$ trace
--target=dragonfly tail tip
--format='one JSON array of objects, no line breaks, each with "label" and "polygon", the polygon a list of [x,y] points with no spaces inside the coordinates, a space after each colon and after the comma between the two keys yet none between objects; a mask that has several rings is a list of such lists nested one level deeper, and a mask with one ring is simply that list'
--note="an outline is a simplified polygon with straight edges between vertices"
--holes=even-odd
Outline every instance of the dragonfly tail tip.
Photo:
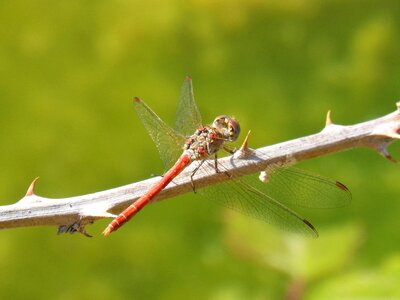
[{"label": "dragonfly tail tip", "polygon": [[108,236],[112,231],[113,230],[109,227],[107,227],[102,233],[103,236]]}]

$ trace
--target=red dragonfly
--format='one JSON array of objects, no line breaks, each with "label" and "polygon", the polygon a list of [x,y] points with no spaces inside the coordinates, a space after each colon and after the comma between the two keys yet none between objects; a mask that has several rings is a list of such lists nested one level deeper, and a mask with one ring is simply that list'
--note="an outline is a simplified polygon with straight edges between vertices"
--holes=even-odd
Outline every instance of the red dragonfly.
[{"label": "red dragonfly", "polygon": [[288,230],[317,237],[318,233],[313,225],[307,220],[288,207],[284,203],[307,207],[331,208],[343,206],[349,203],[351,199],[351,194],[347,188],[339,182],[308,173],[294,168],[284,168],[274,169],[266,184],[261,176],[242,176],[230,174],[217,162],[217,152],[222,149],[231,152],[224,143],[234,142],[240,134],[240,126],[235,118],[223,115],[216,118],[211,125],[203,126],[197,106],[194,100],[191,77],[187,77],[182,86],[180,101],[176,115],[175,130],[169,127],[142,101],[138,98],[134,99],[135,108],[146,129],[158,148],[161,157],[167,170],[163,177],[143,195],[117,216],[102,233],[105,237],[128,221],[144,207],[177,176],[192,163],[197,161],[198,165],[194,170],[191,176],[192,187],[195,188],[194,175],[202,167],[206,168],[203,163],[214,157],[214,166],[215,172],[227,175],[226,182],[219,183],[214,187],[204,189],[205,195],[224,205]]}]

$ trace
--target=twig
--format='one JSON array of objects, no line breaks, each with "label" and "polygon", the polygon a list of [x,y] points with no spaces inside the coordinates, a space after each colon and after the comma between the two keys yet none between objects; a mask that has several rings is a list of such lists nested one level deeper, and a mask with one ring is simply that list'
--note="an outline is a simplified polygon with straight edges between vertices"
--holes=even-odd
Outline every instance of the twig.
[{"label": "twig", "polygon": [[[320,133],[253,150],[247,147],[247,137],[241,149],[232,156],[220,159],[219,163],[231,173],[249,174],[265,170],[268,166],[294,164],[298,162],[331,153],[358,147],[367,147],[376,150],[383,156],[393,162],[398,162],[388,153],[387,146],[394,140],[400,138],[400,102],[398,102],[396,111],[380,118],[358,124],[347,126],[333,124],[328,111],[325,128]],[[116,188],[95,193],[74,197],[55,199],[41,197],[35,194],[34,190],[37,178],[33,181],[24,197],[15,204],[0,207],[0,229],[28,226],[45,225],[53,225],[58,226],[58,233],[69,232],[80,232],[88,236],[85,230],[85,225],[101,218],[112,217],[141,196],[152,185],[160,178],[156,177]],[[190,175],[195,165],[186,170],[180,175],[157,196],[156,201],[161,200],[192,191]],[[227,178],[213,172],[204,172],[196,175],[196,188],[212,185]]]}]

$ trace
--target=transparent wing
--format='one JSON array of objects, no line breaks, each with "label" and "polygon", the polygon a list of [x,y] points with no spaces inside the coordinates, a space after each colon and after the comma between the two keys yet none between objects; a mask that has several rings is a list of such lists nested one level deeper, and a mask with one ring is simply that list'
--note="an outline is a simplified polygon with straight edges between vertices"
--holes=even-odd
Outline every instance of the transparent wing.
[{"label": "transparent wing", "polygon": [[306,207],[323,208],[329,208],[347,205],[351,200],[351,194],[345,186],[332,180],[296,169],[292,168],[288,169],[276,170],[267,183],[261,181],[258,175],[250,175],[241,177],[232,175],[225,171],[223,167],[220,163],[218,167],[225,175],[229,177],[229,180],[211,187],[206,188],[199,191],[203,195],[224,206],[235,210],[255,218],[260,219],[285,230],[315,237],[319,235],[311,223],[286,205],[287,204],[293,204]]},{"label": "transparent wing", "polygon": [[183,83],[181,90],[180,100],[178,106],[175,119],[175,125],[174,129],[178,132],[185,136],[189,136],[193,134],[197,128],[199,128],[202,123],[201,116],[194,99],[192,80],[188,75]]},{"label": "transparent wing", "polygon": [[182,148],[185,141],[185,137],[181,135],[174,130],[162,121],[143,101],[136,97],[134,101],[134,106],[137,113],[139,117],[156,146],[159,152],[161,158],[164,164],[165,170],[168,170],[177,160],[182,153]]},{"label": "transparent wing", "polygon": [[293,204],[300,207],[315,208],[333,208],[347,206],[351,201],[352,197],[350,191],[344,185],[337,181],[292,167],[288,168],[284,167],[276,170],[267,171],[266,177],[269,177],[265,183],[260,180],[254,182],[267,193],[273,197],[278,199],[282,199],[282,202],[289,204]]},{"label": "transparent wing", "polygon": [[253,186],[248,181],[251,176],[247,176],[244,178],[234,178],[209,188],[202,189],[199,192],[217,203],[226,207],[242,213],[251,217],[259,219],[287,231],[299,233],[306,236],[317,237],[318,233],[312,224],[294,211],[267,194]]}]

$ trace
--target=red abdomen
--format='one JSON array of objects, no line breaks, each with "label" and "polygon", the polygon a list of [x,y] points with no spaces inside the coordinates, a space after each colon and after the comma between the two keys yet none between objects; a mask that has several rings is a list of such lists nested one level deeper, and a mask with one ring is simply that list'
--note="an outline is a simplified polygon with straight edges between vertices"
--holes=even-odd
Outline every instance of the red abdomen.
[{"label": "red abdomen", "polygon": [[115,231],[128,221],[145,206],[163,189],[178,175],[192,162],[188,154],[183,154],[178,160],[172,168],[164,175],[160,181],[156,184],[147,192],[129,206],[114,219],[107,227],[103,232],[103,235],[106,236]]}]

